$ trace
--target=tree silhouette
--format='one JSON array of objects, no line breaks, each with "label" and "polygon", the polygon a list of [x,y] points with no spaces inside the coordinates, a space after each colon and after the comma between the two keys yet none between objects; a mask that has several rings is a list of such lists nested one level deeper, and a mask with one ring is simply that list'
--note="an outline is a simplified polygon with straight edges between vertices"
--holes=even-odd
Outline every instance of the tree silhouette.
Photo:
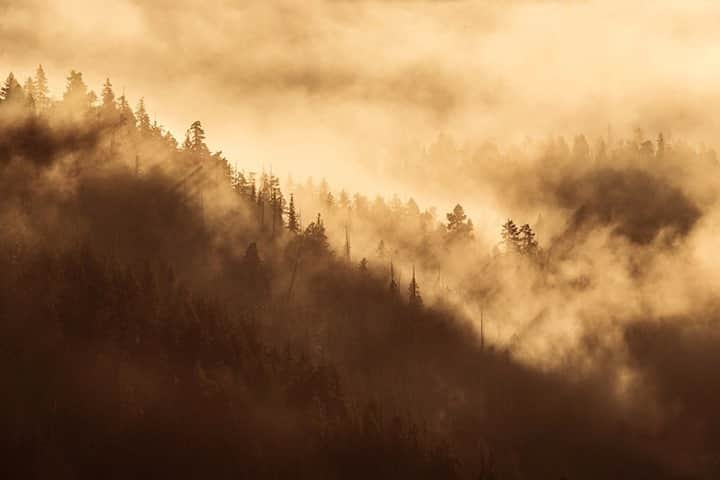
[{"label": "tree silhouette", "polygon": [[463,208],[460,204],[457,204],[451,213],[445,214],[448,222],[446,227],[448,238],[451,242],[461,240],[469,240],[473,238],[473,225],[471,220],[467,218]]},{"label": "tree silhouette", "polygon": [[505,248],[505,253],[515,253],[520,251],[520,243],[519,230],[516,224],[509,218],[501,227],[501,234],[502,242]]},{"label": "tree silhouette", "polygon": [[423,302],[421,297],[420,292],[419,286],[416,280],[415,269],[413,265],[412,272],[412,278],[410,283],[408,287],[409,297],[409,301],[410,305],[417,308],[422,306]]},{"label": "tree silhouette", "polygon": [[300,229],[297,213],[295,208],[294,195],[291,193],[289,202],[287,215],[288,215],[287,227],[289,231],[295,234],[299,233]]},{"label": "tree silhouette", "polygon": [[75,111],[75,113],[85,113],[90,107],[92,102],[92,98],[86,84],[83,80],[82,73],[74,70],[71,70],[66,80],[67,80],[66,89],[63,96],[63,102],[67,108],[69,108]]},{"label": "tree silhouette", "polygon": [[183,149],[189,152],[200,154],[209,154],[208,146],[204,143],[205,137],[205,132],[200,121],[199,120],[193,122],[190,127],[186,132],[185,142],[183,144]]},{"label": "tree silhouette", "polygon": [[37,66],[34,82],[34,97],[36,106],[40,111],[44,111],[48,109],[50,105],[49,90],[47,78],[42,65]]},{"label": "tree silhouette", "polygon": [[118,98],[118,105],[121,123],[128,132],[134,132],[136,129],[136,119],[134,114],[130,106],[124,93]]},{"label": "tree silhouette", "polygon": [[102,102],[100,106],[102,114],[107,120],[114,121],[118,114],[118,110],[114,92],[109,78],[107,78],[103,85],[101,97]]},{"label": "tree silhouette", "polygon": [[329,252],[329,246],[324,224],[320,213],[318,213],[315,221],[310,223],[306,228],[303,236],[304,240],[304,244],[309,252],[313,254],[324,254]]},{"label": "tree silhouette", "polygon": [[535,238],[535,234],[531,228],[529,224],[525,224],[520,227],[518,234],[518,243],[520,252],[526,255],[535,255],[538,250],[538,244]]},{"label": "tree silhouette", "polygon": [[13,73],[10,73],[0,89],[0,100],[5,107],[17,107],[24,106],[26,101],[25,94],[22,87],[16,79]]},{"label": "tree silhouette", "polygon": [[392,260],[390,262],[390,276],[389,289],[392,294],[396,293],[398,289],[398,286],[396,280],[395,281],[394,266]]},{"label": "tree silhouette", "polygon": [[145,107],[144,98],[141,97],[139,101],[136,109],[135,116],[137,123],[138,130],[141,134],[146,135],[150,134],[152,128],[150,118]]}]

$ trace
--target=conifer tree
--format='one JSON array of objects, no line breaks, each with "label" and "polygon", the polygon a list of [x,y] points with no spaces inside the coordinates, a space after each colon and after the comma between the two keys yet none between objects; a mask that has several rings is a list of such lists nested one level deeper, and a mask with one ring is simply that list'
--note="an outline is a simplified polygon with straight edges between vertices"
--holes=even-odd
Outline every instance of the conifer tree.
[{"label": "conifer tree", "polygon": [[519,230],[516,224],[509,218],[506,223],[502,224],[501,231],[502,242],[504,246],[507,253],[514,253],[519,252],[520,248],[520,243]]},{"label": "conifer tree", "polygon": [[294,202],[294,196],[291,192],[290,199],[288,209],[288,222],[287,227],[290,232],[297,234],[300,229]]},{"label": "conifer tree", "polygon": [[473,238],[473,225],[471,220],[467,218],[463,208],[460,204],[457,204],[451,213],[445,214],[448,222],[446,229],[447,231],[448,240],[452,242],[460,240],[469,240]]},{"label": "conifer tree", "polygon": [[117,106],[115,100],[115,95],[109,78],[108,77],[103,85],[102,96],[102,103],[101,107],[103,114],[109,117],[113,117],[117,112]]},{"label": "conifer tree", "polygon": [[118,102],[118,106],[121,122],[124,127],[131,132],[135,130],[136,126],[136,119],[134,114],[123,91],[123,94],[119,97]]},{"label": "conifer tree", "polygon": [[183,146],[184,150],[198,154],[209,154],[208,146],[204,143],[205,137],[205,132],[200,121],[194,121],[186,132],[186,137]]},{"label": "conifer tree", "polygon": [[28,77],[25,83],[23,88],[26,98],[32,98],[34,102],[35,94],[35,85],[33,79],[30,77]]},{"label": "conifer tree", "polygon": [[350,203],[350,199],[346,191],[343,189],[340,193],[338,201],[338,206],[344,211],[345,211],[349,210],[351,205]]},{"label": "conifer tree", "polygon": [[6,106],[22,106],[25,102],[25,95],[23,89],[16,79],[13,73],[10,73],[0,89],[0,101]]},{"label": "conifer tree", "polygon": [[144,98],[140,98],[136,109],[135,116],[139,132],[143,135],[149,135],[151,132],[151,127],[152,129],[150,118],[145,107]]},{"label": "conifer tree", "polygon": [[310,252],[317,254],[325,253],[329,252],[329,247],[324,224],[321,215],[318,213],[316,221],[309,224],[305,230],[304,235],[305,244]]},{"label": "conifer tree", "polygon": [[395,279],[394,270],[394,266],[392,260],[390,262],[390,278],[389,289],[391,293],[396,293],[398,289],[398,287],[397,283]]},{"label": "conifer tree", "polygon": [[520,227],[518,234],[518,240],[519,248],[520,252],[526,255],[533,255],[537,253],[538,248],[538,244],[535,238],[535,234],[529,224],[525,224]]},{"label": "conifer tree", "polygon": [[63,96],[63,102],[65,106],[74,109],[79,109],[81,114],[88,110],[92,103],[92,99],[89,93],[86,85],[82,77],[82,73],[72,70],[67,78],[67,83],[65,92]]},{"label": "conifer tree", "polygon": [[412,274],[412,278],[410,283],[408,287],[409,297],[409,302],[411,306],[418,307],[422,306],[422,296],[421,298],[419,287],[416,280],[415,272],[415,268],[413,265]]},{"label": "conifer tree", "polygon": [[36,71],[34,82],[34,97],[36,106],[40,112],[48,109],[50,105],[48,81],[42,65],[39,65]]},{"label": "conifer tree", "polygon": [[351,248],[350,244],[348,228],[346,224],[345,227],[345,240],[344,251],[345,261],[349,263],[350,263],[351,259]]}]

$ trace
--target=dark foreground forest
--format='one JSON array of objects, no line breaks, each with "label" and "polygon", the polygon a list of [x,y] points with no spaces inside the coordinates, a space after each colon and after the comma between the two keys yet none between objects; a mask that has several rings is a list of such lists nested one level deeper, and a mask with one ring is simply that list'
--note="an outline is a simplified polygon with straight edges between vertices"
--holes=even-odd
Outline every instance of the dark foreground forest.
[{"label": "dark foreground forest", "polygon": [[[530,225],[497,225],[499,247],[480,255],[471,224],[460,205],[440,220],[414,203],[374,203],[310,184],[283,189],[275,175],[254,176],[207,149],[201,122],[192,123],[182,144],[149,117],[142,99],[133,109],[124,96],[116,97],[109,79],[98,96],[89,91],[78,72],[70,73],[63,99],[51,101],[41,68],[23,87],[11,75],[0,92],[0,359],[0,475],[4,478],[237,478],[712,479],[720,475],[720,385],[717,374],[719,345],[717,304],[707,302],[674,318],[650,318],[650,310],[633,309],[612,331],[583,331],[579,345],[554,365],[531,365],[508,345],[492,341],[437,288],[429,302],[414,271],[438,271],[459,252],[469,252],[464,294],[502,310],[499,294],[509,275],[534,279],[526,292],[517,286],[513,303],[530,303],[559,287],[578,295],[594,288],[589,277],[561,278],[559,266],[579,262],[575,247],[600,226],[635,254],[634,275],[643,276],[643,248],[674,249],[704,214],[702,201],[642,169],[643,162],[665,156],[667,169],[690,154],[651,143],[626,144],[616,154],[637,164],[628,169],[582,149],[580,159],[558,151],[547,153],[561,163],[588,162],[573,183],[585,186],[576,191],[556,177],[558,201],[584,207],[571,212],[568,231],[541,246]],[[352,251],[347,212],[353,212],[353,231],[372,237],[374,253],[363,258]],[[658,207],[628,213],[625,206],[639,190],[648,192]],[[409,263],[402,279],[385,248]],[[592,197],[588,191],[600,184],[617,204]],[[619,392],[618,372],[632,376],[630,386]],[[714,157],[703,154],[691,159],[717,169]]]}]

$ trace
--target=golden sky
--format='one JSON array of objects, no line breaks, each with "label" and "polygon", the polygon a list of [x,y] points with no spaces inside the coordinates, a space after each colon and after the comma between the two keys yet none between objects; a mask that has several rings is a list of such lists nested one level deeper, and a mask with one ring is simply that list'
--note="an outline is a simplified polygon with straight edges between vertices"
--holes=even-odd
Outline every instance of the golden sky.
[{"label": "golden sky", "polygon": [[234,161],[252,168],[272,165],[277,171],[328,177],[341,184],[370,189],[376,181],[356,165],[389,160],[396,143],[410,140],[427,143],[441,130],[469,143],[490,137],[508,141],[533,136],[605,132],[608,124],[621,133],[640,125],[647,131],[665,130],[706,141],[715,131],[715,111],[720,105],[720,70],[718,66],[720,3],[709,1],[434,1],[268,0],[247,2],[168,0],[146,1],[0,0],[0,68],[25,78],[39,62],[46,66],[55,93],[60,94],[67,70],[80,69],[96,92],[107,75],[119,94],[124,88],[133,105],[142,95],[159,120],[181,137],[188,124],[198,118],[205,124],[211,149],[221,149]]}]

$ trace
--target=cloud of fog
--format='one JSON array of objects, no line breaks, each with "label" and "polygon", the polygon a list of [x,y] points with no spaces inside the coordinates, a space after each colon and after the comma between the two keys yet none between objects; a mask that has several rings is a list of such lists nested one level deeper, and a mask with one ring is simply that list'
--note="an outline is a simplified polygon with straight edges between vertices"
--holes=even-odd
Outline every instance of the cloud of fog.
[{"label": "cloud of fog", "polygon": [[622,131],[636,125],[704,138],[716,127],[710,113],[718,104],[718,71],[708,67],[720,40],[712,21],[719,8],[706,2],[567,2],[375,1],[243,2],[131,1],[95,2],[77,0],[66,2],[3,2],[0,29],[0,65],[24,75],[41,62],[47,65],[56,92],[61,91],[63,74],[69,65],[81,70],[95,89],[107,74],[133,98],[148,97],[150,106],[178,135],[197,117],[206,123],[211,145],[225,150],[236,161],[302,174],[324,175],[346,185],[362,183],[363,189],[385,190],[391,182],[379,183],[363,166],[396,161],[387,151],[410,136],[422,142],[438,131],[450,131],[462,138],[515,138],[530,135],[603,131],[609,123]]}]

